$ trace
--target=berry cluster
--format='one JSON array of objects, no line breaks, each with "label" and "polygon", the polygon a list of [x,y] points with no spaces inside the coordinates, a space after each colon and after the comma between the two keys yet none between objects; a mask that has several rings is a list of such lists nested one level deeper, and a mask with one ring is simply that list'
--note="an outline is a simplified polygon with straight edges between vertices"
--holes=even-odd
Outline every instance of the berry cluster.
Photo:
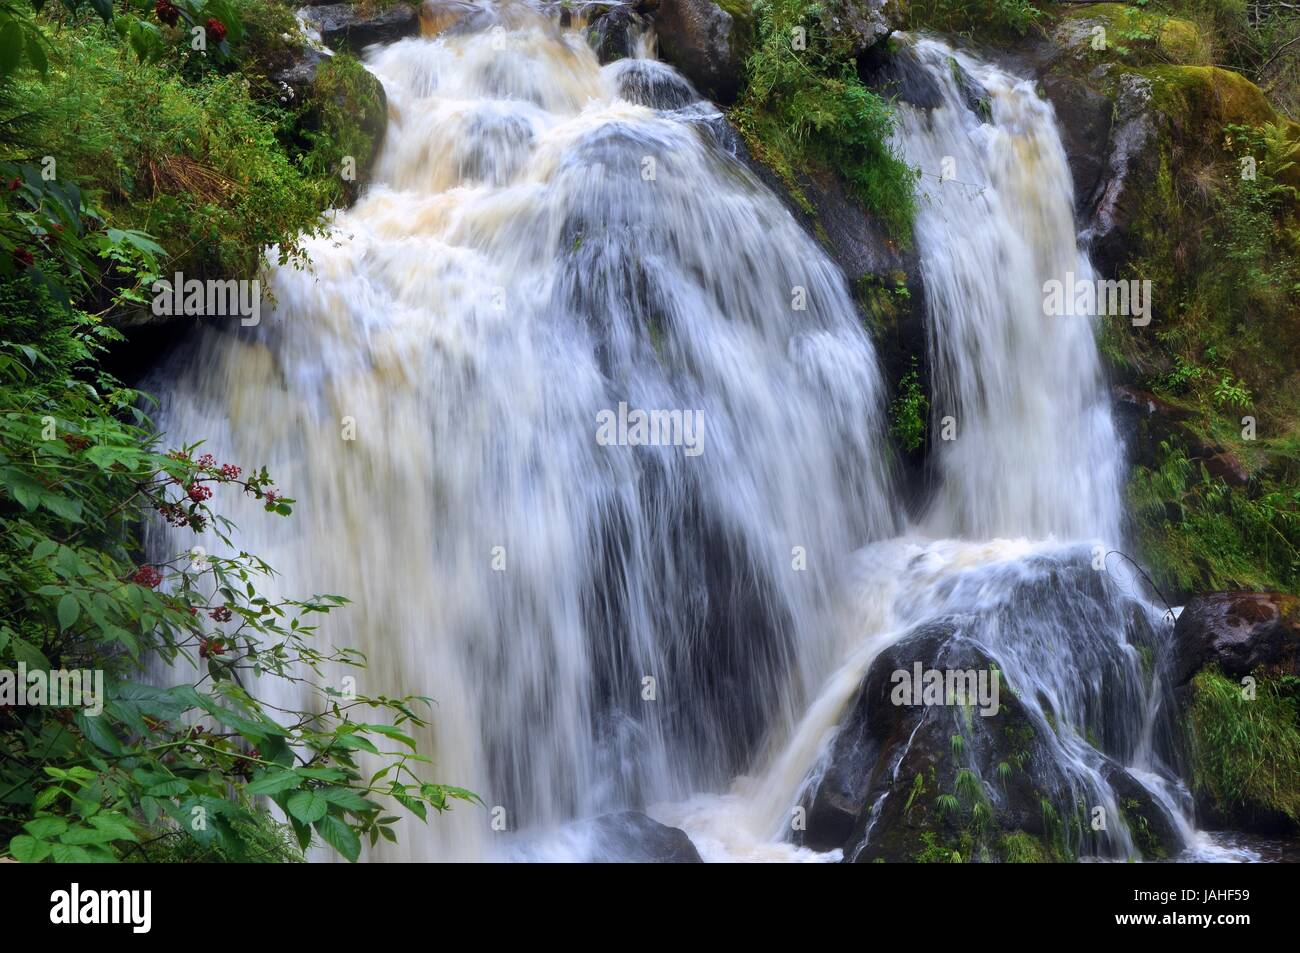
[{"label": "berry cluster", "polygon": [[160,22],[168,26],[175,26],[179,19],[180,13],[179,9],[172,3],[167,0],[157,0],[155,7],[155,14]]},{"label": "berry cluster", "polygon": [[143,565],[138,568],[131,578],[133,582],[150,589],[157,587],[162,582],[162,577],[158,569],[151,565]]}]

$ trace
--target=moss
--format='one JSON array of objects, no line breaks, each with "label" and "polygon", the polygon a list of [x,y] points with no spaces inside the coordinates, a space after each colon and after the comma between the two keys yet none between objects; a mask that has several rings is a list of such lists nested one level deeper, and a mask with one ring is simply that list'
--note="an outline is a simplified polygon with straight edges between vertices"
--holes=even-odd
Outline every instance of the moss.
[{"label": "moss", "polygon": [[1225,818],[1287,818],[1293,826],[1300,825],[1300,722],[1296,705],[1300,694],[1300,679],[1256,675],[1255,698],[1247,698],[1241,684],[1228,678],[1215,668],[1206,669],[1193,677],[1187,724],[1193,790]]},{"label": "moss", "polygon": [[[1206,130],[1219,130],[1231,123],[1259,124],[1275,120],[1276,115],[1260,88],[1239,73],[1213,66],[1157,65],[1144,67],[1135,72],[1151,80],[1155,106],[1181,128],[1199,133],[1204,142]],[[1210,145],[1218,145],[1220,136],[1207,137]]]},{"label": "moss", "polygon": [[[756,43],[745,62],[746,88],[730,115],[756,159],[773,170],[788,188],[795,201],[808,212],[814,211],[799,185],[801,178],[833,173],[842,179],[855,199],[878,217],[888,231],[903,244],[910,244],[917,173],[898,156],[889,140],[895,124],[892,109],[882,97],[865,87],[857,73],[852,43],[825,8],[802,0],[771,0],[756,8]],[[796,53],[789,44],[795,27],[805,29],[806,47]]]},{"label": "moss", "polygon": [[1007,863],[1047,863],[1051,858],[1037,839],[1021,830],[1005,833],[998,841],[998,849],[1001,859]]},{"label": "moss", "polygon": [[[1158,11],[1115,3],[1096,3],[1078,6],[1068,4],[1061,9],[1057,35],[1088,59],[1098,61],[1117,61],[1132,65],[1163,63],[1204,65],[1212,61],[1212,43],[1208,34],[1194,21],[1168,15]],[[1093,49],[1093,28],[1099,26],[1105,30],[1105,49]]]},{"label": "moss", "polygon": [[972,4],[965,0],[909,0],[905,7],[904,20],[909,30],[931,30],[988,40],[1023,36],[1042,19],[1042,11],[1027,0],[992,0],[986,3]]},{"label": "moss", "polygon": [[[1238,587],[1289,590],[1300,584],[1300,456],[1300,326],[1293,318],[1300,304],[1300,215],[1294,188],[1283,178],[1296,148],[1290,124],[1278,121],[1261,90],[1241,75],[1216,67],[1155,65],[1110,72],[1109,83],[1134,74],[1149,82],[1156,130],[1154,176],[1143,186],[1130,228],[1132,254],[1119,277],[1152,282],[1154,318],[1150,328],[1134,329],[1121,318],[1100,321],[1099,347],[1123,378],[1180,410],[1177,424],[1162,423],[1131,475],[1128,491],[1141,558],[1159,587],[1174,599],[1190,591]],[[1234,458],[1250,477],[1247,486],[1229,485],[1206,468]],[[1243,158],[1258,166],[1255,179],[1241,175]]]},{"label": "moss", "polygon": [[[311,128],[307,135],[312,147],[303,162],[311,171],[336,183],[340,193],[354,195],[357,183],[363,180],[376,154],[387,120],[386,102],[381,84],[354,56],[338,53],[323,61],[317,69],[309,111]],[[340,175],[349,159],[351,178]]]},{"label": "moss", "polygon": [[1168,852],[1164,845],[1156,835],[1148,813],[1151,805],[1145,805],[1133,798],[1123,798],[1119,805],[1124,822],[1133,837],[1135,845],[1146,860],[1162,860],[1168,858]]}]

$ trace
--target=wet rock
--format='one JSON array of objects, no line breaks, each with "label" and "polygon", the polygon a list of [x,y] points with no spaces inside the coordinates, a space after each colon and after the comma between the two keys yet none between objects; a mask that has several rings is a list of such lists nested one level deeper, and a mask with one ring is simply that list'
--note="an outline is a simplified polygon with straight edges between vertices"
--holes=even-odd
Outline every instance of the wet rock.
[{"label": "wet rock", "polygon": [[1206,459],[1204,463],[1207,471],[1212,478],[1221,479],[1230,486],[1241,487],[1247,486],[1250,482],[1251,476],[1249,471],[1239,457],[1230,451],[1225,450],[1214,454]]},{"label": "wet rock", "polygon": [[1043,93],[1053,105],[1072,176],[1077,215],[1082,219],[1088,214],[1087,207],[1107,166],[1108,151],[1104,146],[1109,140],[1112,121],[1112,105],[1108,98],[1075,77],[1052,74],[1042,80]]},{"label": "wet rock", "polygon": [[937,81],[921,63],[912,57],[895,55],[886,48],[875,48],[858,60],[858,74],[867,86],[885,97],[926,110],[938,108],[943,102],[942,91]]},{"label": "wet rock", "polygon": [[[804,843],[822,850],[842,846],[846,862],[998,859],[998,838],[994,832],[983,845],[966,836],[972,810],[982,812],[988,830],[1015,833],[1032,842],[1041,859],[1048,859],[1056,851],[1042,806],[1043,789],[1060,796],[1068,787],[1057,773],[1037,727],[1014,695],[1003,692],[999,712],[977,731],[963,731],[961,706],[897,706],[891,699],[896,671],[912,671],[918,661],[926,669],[989,670],[991,661],[975,644],[960,638],[957,622],[929,623],[883,653],[872,665],[856,702],[835,738],[823,775],[808,801],[808,826]],[[969,736],[970,746],[955,758],[952,745],[953,735]],[[995,787],[999,764],[1018,765]],[[950,796],[959,798],[951,809],[945,804]]]},{"label": "wet rock", "polygon": [[686,833],[680,829],[664,825],[639,812],[626,811],[598,817],[590,823],[597,842],[597,847],[591,860],[598,862],[640,863],[702,863],[702,858]]},{"label": "wet rock", "polygon": [[419,32],[425,36],[437,36],[445,33],[454,34],[488,29],[498,19],[495,11],[468,0],[426,0],[419,6]]},{"label": "wet rock", "polygon": [[284,105],[296,105],[304,102],[309,95],[316,76],[317,68],[327,55],[314,48],[305,46],[298,50],[288,66],[273,73],[270,78],[280,86],[279,100]]},{"label": "wet rock", "polygon": [[1172,857],[1184,847],[1182,836],[1175,827],[1168,813],[1161,808],[1152,793],[1122,766],[1108,761],[1102,768],[1102,776],[1111,787],[1125,824],[1135,844],[1146,860],[1164,860]]},{"label": "wet rock", "polygon": [[1172,680],[1177,687],[1187,684],[1196,673],[1207,666],[1215,665],[1227,676],[1237,678],[1253,673],[1300,676],[1300,598],[1280,593],[1230,591],[1197,595],[1184,608],[1175,626]]},{"label": "wet rock", "polygon": [[1087,224],[1082,233],[1083,240],[1090,246],[1094,262],[1105,275],[1117,273],[1119,266],[1131,256],[1133,235],[1131,227],[1139,214],[1150,182],[1155,176],[1160,156],[1155,145],[1158,135],[1157,121],[1152,106],[1152,85],[1148,78],[1135,74],[1126,74],[1119,79],[1109,138],[1105,151],[1106,158],[1099,181],[1083,205],[1083,215]]},{"label": "wet rock", "polygon": [[588,40],[596,54],[600,63],[607,64],[631,56],[634,50],[636,36],[643,27],[643,21],[636,12],[625,6],[616,6],[596,16],[588,30]]},{"label": "wet rock", "polygon": [[390,43],[420,33],[420,19],[415,9],[402,3],[370,15],[362,14],[351,3],[334,3],[307,7],[302,11],[304,19],[320,33],[322,41],[331,48],[358,51],[374,43]]},{"label": "wet rock", "polygon": [[[664,64],[654,60],[642,59],[624,59],[609,68],[621,97],[631,102],[657,109],[674,110],[700,100],[700,95],[683,76]],[[710,105],[709,112],[715,112]]]},{"label": "wet rock", "polygon": [[676,67],[705,95],[717,102],[730,104],[738,95],[743,72],[743,60],[747,39],[744,33],[746,26],[710,0],[663,0],[653,14],[661,59]]},{"label": "wet rock", "polygon": [[832,0],[827,5],[823,20],[832,34],[843,39],[854,56],[864,53],[899,27],[901,19],[901,5],[893,0]]}]

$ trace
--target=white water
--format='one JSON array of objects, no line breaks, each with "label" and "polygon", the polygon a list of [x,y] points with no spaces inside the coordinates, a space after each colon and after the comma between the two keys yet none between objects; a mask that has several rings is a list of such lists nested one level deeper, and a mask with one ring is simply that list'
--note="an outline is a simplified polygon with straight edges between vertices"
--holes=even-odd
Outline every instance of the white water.
[{"label": "white water", "polygon": [[[355,604],[330,618],[329,641],[362,649],[371,661],[358,690],[434,697],[433,728],[417,739],[434,760],[433,777],[477,790],[517,833],[493,833],[487,812],[463,806],[369,855],[406,859],[579,858],[588,847],[570,821],[648,804],[654,817],[685,828],[708,860],[835,860],[785,843],[783,826],[872,659],[921,620],[970,614],[973,635],[1065,728],[1052,740],[1072,786],[1114,807],[1080,731],[1093,722],[1103,670],[1120,688],[1112,729],[1116,748],[1137,753],[1154,704],[1124,637],[1121,601],[1064,591],[1058,604],[1034,606],[1018,593],[1119,538],[1118,448],[1105,405],[1097,356],[1086,320],[1042,317],[1040,284],[1056,270],[1089,273],[1074,241],[1068,173],[1049,109],[1026,84],[962,57],[993,99],[991,126],[956,102],[945,47],[922,41],[915,54],[937,75],[948,101],[927,118],[904,109],[899,148],[925,170],[949,154],[974,193],[929,180],[917,234],[931,306],[932,350],[943,381],[934,412],[956,417],[961,439],[940,451],[941,482],[923,526],[906,534],[892,484],[877,361],[837,269],[767,190],[711,140],[716,114],[667,66],[638,58],[601,68],[583,39],[521,4],[487,7],[483,31],[401,41],[369,57],[391,101],[387,142],[370,186],[325,237],[307,243],[313,269],[270,273],[276,305],[253,333],[207,330],[164,387],[162,423],[178,439],[203,433],[219,458],[267,466],[299,506],[288,522],[219,501],[241,527],[240,543],[278,568],[285,593],[344,592]],[[702,412],[704,448],[600,446],[596,414],[619,407]],[[1073,613],[1094,613],[1072,637]]]}]

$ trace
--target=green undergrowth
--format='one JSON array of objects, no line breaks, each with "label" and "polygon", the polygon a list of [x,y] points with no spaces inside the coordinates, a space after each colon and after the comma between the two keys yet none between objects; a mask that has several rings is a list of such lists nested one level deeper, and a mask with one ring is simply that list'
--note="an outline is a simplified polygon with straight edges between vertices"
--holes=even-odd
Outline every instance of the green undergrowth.
[{"label": "green undergrowth", "polygon": [[861,83],[847,38],[838,34],[824,8],[799,0],[759,0],[753,7],[755,22],[755,46],[746,63],[746,88],[731,115],[753,153],[781,178],[795,199],[809,212],[813,211],[800,186],[800,177],[833,171],[842,177],[864,207],[879,217],[892,236],[907,244],[915,211],[914,185],[917,175],[894,151],[888,141],[895,120],[888,102]]},{"label": "green undergrowth", "polygon": [[[1154,321],[1145,328],[1128,327],[1124,318],[1105,318],[1100,344],[1123,378],[1156,395],[1179,414],[1154,459],[1139,461],[1128,487],[1143,557],[1160,584],[1182,592],[1237,587],[1300,590],[1300,322],[1300,224],[1295,187],[1289,183],[1299,147],[1285,123],[1265,122],[1259,125],[1228,124],[1199,145],[1163,144],[1155,186],[1145,195],[1133,228],[1136,253],[1121,277],[1152,282]],[[1238,475],[1231,486],[1209,468],[1212,456]]]},{"label": "green undergrowth", "polygon": [[1229,817],[1241,813],[1285,816],[1293,824],[1300,824],[1300,716],[1296,707],[1300,699],[1300,680],[1293,677],[1257,677],[1254,698],[1244,697],[1243,686],[1213,668],[1201,671],[1192,681],[1193,694],[1189,711],[1189,733],[1193,788],[1206,796],[1219,812]]},{"label": "green undergrowth", "polygon": [[264,246],[278,246],[282,262],[299,257],[300,236],[317,230],[322,212],[348,195],[348,181],[340,175],[343,156],[353,156],[363,171],[372,157],[375,123],[383,124],[377,83],[354,58],[341,53],[320,68],[322,98],[314,95],[309,102],[282,101],[284,91],[269,75],[289,64],[300,42],[291,8],[274,0],[240,0],[230,5],[243,27],[227,61],[188,50],[175,27],[150,22],[150,12],[139,13],[155,45],[139,53],[91,14],[60,11],[52,25],[59,39],[51,45],[47,75],[26,71],[16,77],[3,108],[30,123],[29,148],[11,142],[0,148],[0,160],[39,162],[50,156],[60,177],[74,180],[95,200],[111,226],[148,232],[165,250],[167,268],[198,277],[251,277],[256,273]]},{"label": "green undergrowth", "polygon": [[1001,37],[1023,35],[1042,20],[1042,11],[1027,0],[983,0],[974,4],[967,0],[908,0],[906,10],[907,28],[911,30],[931,30],[972,38],[991,39]]}]

